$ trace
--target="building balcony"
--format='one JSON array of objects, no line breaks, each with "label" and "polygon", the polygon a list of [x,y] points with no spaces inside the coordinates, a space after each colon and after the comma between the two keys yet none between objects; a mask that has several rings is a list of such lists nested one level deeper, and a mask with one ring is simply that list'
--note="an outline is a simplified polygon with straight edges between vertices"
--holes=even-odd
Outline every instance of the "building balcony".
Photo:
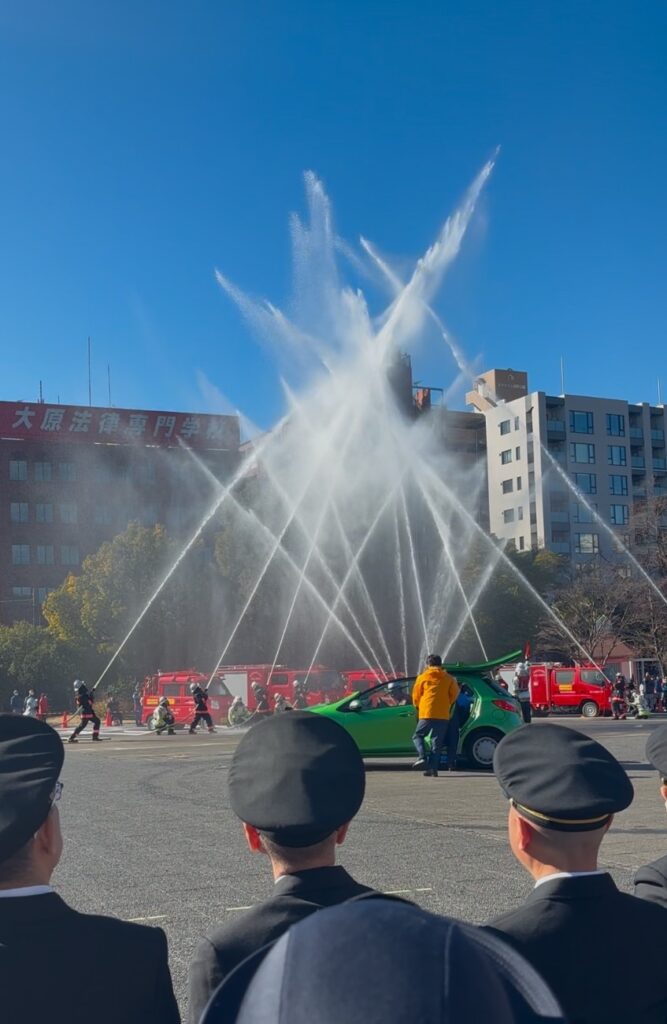
[{"label": "building balcony", "polygon": [[644,487],[633,487],[632,495],[634,500],[640,499],[646,499],[647,495],[647,489]]},{"label": "building balcony", "polygon": [[646,465],[644,456],[631,456],[631,465],[633,469],[645,469]]},{"label": "building balcony", "polygon": [[552,552],[559,554],[565,554],[569,555],[571,551],[570,543],[562,542],[554,542],[556,543],[551,543],[550,548]]},{"label": "building balcony", "polygon": [[629,437],[634,440],[638,440],[643,442],[644,434],[642,427],[637,427],[629,426]]},{"label": "building balcony", "polygon": [[667,460],[662,457],[654,457],[652,463],[652,467],[655,472],[663,472],[667,471]]},{"label": "building balcony", "polygon": [[557,419],[547,419],[546,423],[547,435],[553,435],[554,437],[563,438],[565,437],[566,429],[565,422]]},{"label": "building balcony", "polygon": [[565,524],[569,524],[570,520],[568,511],[564,511],[552,510],[551,517],[551,521],[554,523]]},{"label": "building balcony", "polygon": [[651,429],[651,438],[652,442],[664,446],[665,438],[665,434],[664,430],[660,429]]}]

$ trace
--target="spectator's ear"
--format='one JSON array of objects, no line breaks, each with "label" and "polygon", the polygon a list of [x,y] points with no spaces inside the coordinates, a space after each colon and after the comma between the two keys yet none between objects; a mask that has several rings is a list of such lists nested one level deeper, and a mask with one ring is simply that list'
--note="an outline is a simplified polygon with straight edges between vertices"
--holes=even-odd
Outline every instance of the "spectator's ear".
[{"label": "spectator's ear", "polygon": [[249,848],[252,852],[265,853],[265,851],[261,841],[261,837],[257,829],[247,823],[243,823],[243,828],[247,844]]},{"label": "spectator's ear", "polygon": [[350,822],[348,822],[336,829],[336,845],[342,845],[347,835],[350,826]]}]

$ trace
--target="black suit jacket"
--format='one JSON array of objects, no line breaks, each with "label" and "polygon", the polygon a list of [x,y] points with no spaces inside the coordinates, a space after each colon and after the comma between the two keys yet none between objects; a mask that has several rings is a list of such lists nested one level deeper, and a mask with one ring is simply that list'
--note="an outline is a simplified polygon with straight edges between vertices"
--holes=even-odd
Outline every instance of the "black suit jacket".
[{"label": "black suit jacket", "polygon": [[[492,921],[489,927],[512,944],[542,975],[559,1001],[570,1024],[664,1024],[667,1020],[667,920],[661,908],[619,891],[610,875],[606,874],[550,880],[535,888],[522,906]],[[625,969],[624,952],[628,948],[641,948],[641,968],[629,984]]]},{"label": "black suit jacket", "polygon": [[641,898],[655,903],[667,909],[667,855],[656,861],[642,867],[637,872],[634,879],[635,895]]},{"label": "black suit jacket", "polygon": [[55,892],[32,896],[0,898],[0,1019],[7,1024],[123,1024],[179,1024],[180,1018],[168,965],[166,936],[161,929],[128,923],[110,917],[82,914],[72,909]]},{"label": "black suit jacket", "polygon": [[319,909],[338,904],[373,890],[358,883],[340,866],[311,869],[284,876],[277,881],[270,898],[217,929],[200,943],[190,968],[189,1001],[188,1016],[191,1024],[197,1024],[210,997],[227,975],[248,956],[267,943],[277,939],[293,925]]}]

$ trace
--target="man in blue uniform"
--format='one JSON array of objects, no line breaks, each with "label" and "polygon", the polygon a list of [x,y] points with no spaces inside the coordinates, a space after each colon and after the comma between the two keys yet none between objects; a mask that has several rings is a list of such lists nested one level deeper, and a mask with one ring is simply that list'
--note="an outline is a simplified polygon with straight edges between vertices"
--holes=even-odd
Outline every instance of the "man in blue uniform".
[{"label": "man in blue uniform", "polygon": [[[51,877],[61,857],[63,842],[57,805],[63,789],[59,778],[64,760],[64,748],[60,737],[49,725],[30,717],[0,716],[0,1017],[4,1024],[121,1024],[180,1024],[168,965],[166,936],[161,929],[124,922],[111,917],[79,913],[63,901],[51,886]],[[108,985],[108,978],[122,978],[122,985]],[[69,848],[69,857],[76,857],[76,841]],[[79,865],[80,877],[86,878],[86,864]]]},{"label": "man in blue uniform", "polygon": [[[641,898],[655,903],[667,909],[667,854],[657,860],[640,868],[635,875],[635,895]],[[660,793],[667,808],[667,725],[663,725],[650,734],[646,747],[646,758],[660,774]]]},{"label": "man in blue uniform", "polygon": [[[618,890],[610,874],[598,866],[599,848],[616,814],[629,806],[634,796],[633,787],[623,768],[608,750],[579,731],[548,722],[539,728],[524,726],[502,739],[494,754],[494,769],[499,783],[509,802],[508,838],[515,858],[534,877],[534,889],[522,906],[492,921],[490,927],[523,954],[549,984],[571,1024],[663,1024],[667,1019],[667,922],[663,909]],[[641,985],[614,984],[609,975],[610,955],[629,946],[642,946]]]}]

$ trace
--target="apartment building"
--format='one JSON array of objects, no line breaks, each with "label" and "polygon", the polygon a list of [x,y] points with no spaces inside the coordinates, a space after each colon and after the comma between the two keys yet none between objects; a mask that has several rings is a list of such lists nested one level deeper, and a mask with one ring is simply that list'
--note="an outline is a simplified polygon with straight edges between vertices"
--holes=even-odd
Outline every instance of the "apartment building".
[{"label": "apartment building", "polygon": [[39,623],[41,606],[49,591],[59,586],[70,572],[77,572],[83,559],[134,521],[146,526],[162,523],[173,536],[185,535],[195,527],[216,488],[204,469],[197,466],[188,448],[192,449],[216,479],[225,480],[239,462],[239,425],[237,417],[143,410],[0,402],[0,621],[5,623],[24,618]]},{"label": "apartment building", "polygon": [[[554,396],[528,390],[527,375],[495,370],[481,375],[466,400],[485,416],[486,425],[490,531],[499,537],[514,541],[517,549],[544,548],[570,557],[575,564],[583,564],[597,556],[613,559],[621,546],[631,545],[630,526],[633,506],[653,496],[667,495],[667,458],[665,446],[665,408],[644,403],[634,404],[617,399],[570,395]],[[507,391],[507,374],[512,378],[513,391]],[[521,387],[524,393],[516,395],[516,387]]]}]

